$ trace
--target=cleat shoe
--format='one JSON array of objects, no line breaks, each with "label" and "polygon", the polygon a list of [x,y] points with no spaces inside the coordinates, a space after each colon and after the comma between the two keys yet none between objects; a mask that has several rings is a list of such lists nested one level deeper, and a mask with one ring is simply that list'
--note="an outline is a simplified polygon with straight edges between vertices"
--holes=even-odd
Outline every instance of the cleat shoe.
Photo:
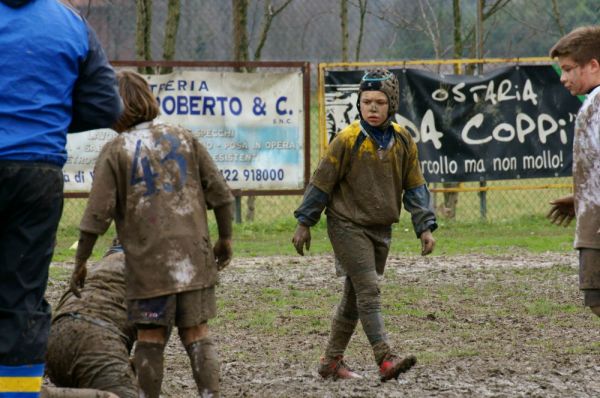
[{"label": "cleat shoe", "polygon": [[333,380],[342,379],[350,379],[363,378],[360,375],[352,371],[346,364],[343,360],[343,356],[338,356],[334,358],[321,358],[320,365],[318,371],[319,375],[325,379],[332,377]]},{"label": "cleat shoe", "polygon": [[397,379],[400,373],[403,373],[407,371],[415,365],[417,361],[415,356],[411,355],[404,358],[398,357],[391,354],[387,354],[384,358],[380,365],[380,369],[381,381],[384,382],[393,379]]}]

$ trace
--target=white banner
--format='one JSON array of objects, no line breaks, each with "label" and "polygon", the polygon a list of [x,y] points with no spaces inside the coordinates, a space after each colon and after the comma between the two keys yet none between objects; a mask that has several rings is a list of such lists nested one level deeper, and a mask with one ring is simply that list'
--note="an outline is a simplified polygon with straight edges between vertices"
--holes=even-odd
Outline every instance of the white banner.
[{"label": "white banner", "polygon": [[[160,105],[159,120],[188,128],[205,145],[232,189],[270,190],[275,189],[301,189],[304,185],[304,120],[302,74],[298,72],[290,73],[251,73],[184,71],[166,75],[150,75],[146,77]],[[65,191],[89,191],[93,174],[93,166],[100,148],[116,134],[110,130],[95,130],[88,132],[68,135],[67,148],[69,157],[64,169],[65,181]]]}]

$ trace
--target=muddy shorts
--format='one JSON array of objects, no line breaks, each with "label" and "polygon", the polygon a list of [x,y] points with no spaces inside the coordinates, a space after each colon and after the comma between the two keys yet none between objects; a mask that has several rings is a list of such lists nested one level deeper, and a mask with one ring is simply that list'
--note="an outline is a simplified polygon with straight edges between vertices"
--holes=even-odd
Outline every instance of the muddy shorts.
[{"label": "muddy shorts", "polygon": [[201,324],[216,316],[216,300],[214,287],[208,288],[182,292],[177,294],[161,296],[153,298],[132,300],[128,300],[128,317],[130,321],[138,325],[176,326],[180,328],[187,328]]},{"label": "muddy shorts", "polygon": [[583,248],[579,250],[579,274],[580,288],[584,294],[584,305],[591,307],[600,306],[600,250],[596,249],[589,249]]},{"label": "muddy shorts", "polygon": [[82,319],[76,319],[69,316],[64,316],[59,318],[52,324],[48,344],[46,363],[47,374],[52,382],[58,387],[83,388],[92,388],[111,392],[122,398],[138,398],[137,383],[129,361],[129,351],[121,335],[112,330],[105,328]]},{"label": "muddy shorts", "polygon": [[329,237],[335,254],[336,272],[337,276],[356,275],[365,272],[374,270],[380,275],[384,273],[385,266],[391,243],[391,226],[373,227],[366,227],[360,226],[351,222],[328,216],[327,221],[327,228]]}]

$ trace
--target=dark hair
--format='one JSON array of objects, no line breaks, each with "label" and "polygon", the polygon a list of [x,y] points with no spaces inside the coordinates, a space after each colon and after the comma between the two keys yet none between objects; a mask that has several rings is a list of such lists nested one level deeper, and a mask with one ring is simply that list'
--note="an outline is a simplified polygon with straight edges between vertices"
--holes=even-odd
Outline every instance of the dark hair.
[{"label": "dark hair", "polygon": [[569,56],[578,64],[582,65],[593,59],[600,61],[600,26],[588,26],[577,28],[561,38],[551,49],[549,53],[552,58],[564,56]]},{"label": "dark hair", "polygon": [[149,88],[148,83],[140,74],[130,71],[121,71],[117,73],[120,95],[123,101],[124,111],[113,127],[118,132],[124,131],[138,124],[155,119],[159,113],[159,107],[156,99]]}]

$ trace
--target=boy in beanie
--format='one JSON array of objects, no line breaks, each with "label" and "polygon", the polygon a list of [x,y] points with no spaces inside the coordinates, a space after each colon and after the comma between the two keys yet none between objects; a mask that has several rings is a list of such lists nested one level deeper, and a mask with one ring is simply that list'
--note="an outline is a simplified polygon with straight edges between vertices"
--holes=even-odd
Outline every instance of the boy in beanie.
[{"label": "boy in beanie", "polygon": [[359,320],[371,345],[382,381],[398,378],[399,374],[408,370],[417,362],[415,356],[399,357],[389,345],[385,334],[377,275],[383,274],[391,240],[391,224],[398,222],[402,203],[411,215],[416,236],[422,242],[422,255],[429,255],[436,245],[432,233],[437,227],[435,215],[430,204],[430,195],[420,169],[416,144],[408,132],[393,121],[399,102],[399,84],[395,75],[386,70],[379,69],[366,73],[361,80],[357,105],[360,118],[340,132],[331,143],[307,187],[302,203],[294,214],[298,223],[292,242],[300,255],[310,248],[310,227],[317,223],[322,211],[326,208],[328,233],[336,258],[336,270],[339,276],[345,276],[344,293],[333,318],[329,341],[318,372],[323,378],[344,379],[361,377],[345,364],[343,355]]}]

